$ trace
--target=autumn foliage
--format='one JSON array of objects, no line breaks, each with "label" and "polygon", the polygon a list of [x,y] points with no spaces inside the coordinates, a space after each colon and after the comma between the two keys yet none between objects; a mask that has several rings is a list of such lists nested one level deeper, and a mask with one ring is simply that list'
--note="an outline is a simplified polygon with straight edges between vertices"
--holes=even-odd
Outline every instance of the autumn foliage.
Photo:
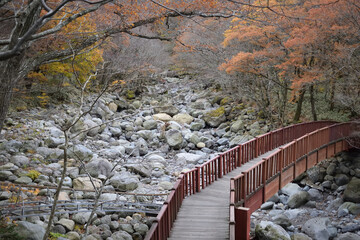
[{"label": "autumn foliage", "polygon": [[240,73],[253,75],[257,79],[266,79],[286,87],[291,87],[293,94],[297,95],[304,91],[307,86],[313,86],[325,83],[335,84],[345,76],[356,76],[357,69],[353,65],[356,60],[356,51],[359,47],[359,32],[360,14],[358,0],[328,0],[288,1],[260,1],[254,2],[260,7],[253,9],[248,19],[236,18],[232,20],[232,25],[224,34],[225,38],[223,45],[230,48],[236,46],[241,49],[234,55],[219,67],[230,74]]}]

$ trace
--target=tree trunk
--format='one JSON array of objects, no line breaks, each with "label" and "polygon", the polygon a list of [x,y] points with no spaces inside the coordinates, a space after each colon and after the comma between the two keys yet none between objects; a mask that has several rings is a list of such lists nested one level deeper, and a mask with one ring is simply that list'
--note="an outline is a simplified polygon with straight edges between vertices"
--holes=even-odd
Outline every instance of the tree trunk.
[{"label": "tree trunk", "polygon": [[334,110],[335,100],[335,84],[333,80],[331,81],[330,82],[330,105],[329,110],[332,111]]},{"label": "tree trunk", "polygon": [[310,95],[311,113],[312,112],[313,121],[317,121],[317,115],[315,106],[314,91],[314,87],[312,83],[309,87]]},{"label": "tree trunk", "polygon": [[284,85],[282,89],[282,101],[280,115],[281,125],[283,126],[285,122],[286,113],[286,109],[288,101],[288,84],[286,83],[284,83]]},{"label": "tree trunk", "polygon": [[304,98],[305,91],[306,91],[304,87],[303,89],[301,89],[299,93],[299,97],[297,102],[297,106],[295,114],[293,121],[294,122],[298,122],[300,118],[302,109],[302,105]]},{"label": "tree trunk", "polygon": [[17,84],[22,75],[19,71],[19,65],[21,61],[22,57],[21,56],[15,57],[11,59],[3,61],[0,61],[0,117],[0,133],[4,126],[4,123],[8,112],[12,97],[13,89]]}]

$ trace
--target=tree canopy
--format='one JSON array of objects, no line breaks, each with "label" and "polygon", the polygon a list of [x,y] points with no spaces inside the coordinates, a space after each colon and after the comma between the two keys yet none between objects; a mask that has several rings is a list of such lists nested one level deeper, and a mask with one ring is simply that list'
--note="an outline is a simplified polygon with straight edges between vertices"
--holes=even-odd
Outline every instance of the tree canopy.
[{"label": "tree canopy", "polygon": [[[354,113],[358,112],[356,97],[359,91],[345,87],[344,79],[352,79],[357,85],[359,77],[358,61],[359,33],[359,3],[355,0],[293,0],[289,1],[269,0],[244,1],[240,0],[68,0],[56,0],[52,1],[40,0],[25,1],[13,0],[0,0],[0,26],[2,30],[0,34],[0,103],[0,131],[3,125],[12,95],[13,89],[25,78],[40,81],[46,80],[50,75],[60,75],[76,81],[85,81],[104,59],[103,52],[113,56],[115,53],[109,53],[115,37],[121,35],[123,40],[128,39],[140,38],[149,40],[174,41],[173,53],[174,61],[185,65],[191,61],[183,61],[183,57],[191,59],[197,68],[207,72],[215,72],[218,66],[231,76],[237,76],[248,82],[250,91],[260,91],[263,105],[270,113],[279,109],[269,93],[273,86],[281,93],[277,98],[283,110],[288,98],[287,91],[291,89],[295,96],[300,96],[305,87],[322,82],[328,82],[335,86],[341,82],[342,100]],[[226,27],[222,46],[220,45],[222,32]],[[210,76],[223,78],[222,74],[208,74]],[[206,31],[216,33],[212,38]],[[171,22],[172,17],[180,20]],[[125,42],[121,49],[126,49]],[[236,79],[231,83],[236,84]]]}]

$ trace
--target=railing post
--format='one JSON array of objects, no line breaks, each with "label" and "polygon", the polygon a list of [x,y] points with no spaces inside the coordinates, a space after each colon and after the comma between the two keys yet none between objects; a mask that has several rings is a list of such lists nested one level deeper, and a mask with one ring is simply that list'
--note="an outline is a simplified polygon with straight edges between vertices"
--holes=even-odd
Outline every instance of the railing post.
[{"label": "railing post", "polygon": [[263,189],[262,203],[264,203],[266,200],[266,185],[267,175],[268,163],[267,158],[263,158],[264,162],[263,165],[264,163],[263,167],[264,166],[262,173]]},{"label": "railing post", "polygon": [[279,168],[279,191],[282,187],[282,177],[283,163],[284,153],[283,148],[280,148],[279,161],[279,166],[278,164]]},{"label": "railing post", "polygon": [[250,238],[250,219],[251,213],[249,208],[240,207],[236,207],[238,208],[235,208],[235,231],[236,231],[235,235],[235,239],[238,240],[249,240]]},{"label": "railing post", "polygon": [[200,192],[201,191],[201,187],[200,185],[201,181],[200,174],[201,167],[200,166],[196,166],[196,170],[197,168],[196,173],[196,192]]},{"label": "railing post", "polygon": [[259,138],[257,137],[255,137],[255,154],[254,158],[257,158],[259,155],[258,156],[259,152]]},{"label": "railing post", "polygon": [[219,170],[218,174],[219,178],[222,178],[222,173],[223,169],[222,162],[222,156],[220,155],[218,159],[218,170]]},{"label": "railing post", "polygon": [[241,165],[241,146],[240,144],[237,148],[237,162],[238,160],[237,166],[240,167]]},{"label": "railing post", "polygon": [[293,160],[292,158],[293,166],[293,179],[295,179],[296,173],[296,156],[298,156],[298,145],[297,147],[298,142],[296,138],[294,141],[294,143],[293,147],[294,147],[292,156]]},{"label": "railing post", "polygon": [[244,199],[244,207],[248,206],[247,205],[247,188],[246,190],[247,184],[247,175],[248,174],[244,173],[244,180],[242,181],[242,185],[241,190],[242,188],[242,195]]}]

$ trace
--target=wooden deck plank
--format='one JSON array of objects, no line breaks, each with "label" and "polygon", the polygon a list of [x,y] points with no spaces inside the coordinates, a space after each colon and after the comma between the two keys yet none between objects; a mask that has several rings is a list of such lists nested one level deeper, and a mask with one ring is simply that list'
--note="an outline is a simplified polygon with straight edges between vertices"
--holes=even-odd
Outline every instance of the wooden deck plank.
[{"label": "wooden deck plank", "polygon": [[230,185],[230,179],[238,175],[242,172],[247,170],[259,162],[265,157],[269,155],[277,149],[264,154],[253,160],[245,164],[220,178],[199,192],[184,199],[176,220],[170,234],[169,240],[186,239],[217,239],[215,240],[229,239],[229,207]]}]

